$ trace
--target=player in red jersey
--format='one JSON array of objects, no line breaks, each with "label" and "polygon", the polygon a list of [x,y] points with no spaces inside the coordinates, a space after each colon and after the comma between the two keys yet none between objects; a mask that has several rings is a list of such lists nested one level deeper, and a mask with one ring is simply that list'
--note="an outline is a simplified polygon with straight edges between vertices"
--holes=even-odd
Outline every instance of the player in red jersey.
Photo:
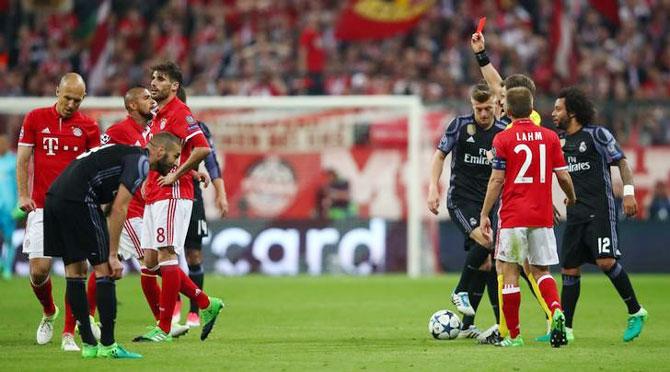
[{"label": "player in red jersey", "polygon": [[501,262],[503,277],[503,311],[510,334],[499,345],[504,347],[524,345],[520,335],[519,318],[520,292],[519,287],[520,265],[528,259],[532,275],[536,280],[542,296],[552,313],[551,343],[555,348],[567,344],[565,322],[555,281],[548,270],[550,265],[559,264],[553,227],[552,184],[552,171],[556,174],[560,185],[567,196],[566,204],[571,205],[576,201],[574,189],[557,134],[549,129],[535,126],[529,118],[533,108],[532,92],[525,88],[512,88],[507,91],[505,110],[513,120],[513,126],[495,136],[493,143],[494,157],[492,163],[493,168],[480,218],[482,228],[487,238],[491,241],[491,225],[488,215],[501,193],[500,224],[496,241],[496,259]]},{"label": "player in red jersey", "polygon": [[223,302],[217,298],[207,296],[179,267],[177,255],[183,255],[185,239],[189,223],[193,203],[194,189],[191,173],[211,151],[207,141],[190,110],[176,95],[182,83],[182,75],[178,66],[171,62],[152,67],[151,92],[152,96],[158,103],[159,109],[152,123],[152,134],[164,131],[172,133],[181,139],[183,144],[179,166],[166,176],[162,176],[157,172],[150,172],[144,188],[146,204],[143,218],[142,247],[145,251],[145,264],[147,268],[160,268],[162,283],[160,302],[159,324],[150,331],[134,340],[159,342],[169,340],[173,312],[179,292],[195,300],[202,311],[203,325],[201,340],[206,339],[223,307]]},{"label": "player in red jersey", "polygon": [[[124,96],[124,104],[129,116],[125,119],[110,126],[101,137],[101,144],[122,144],[141,147],[145,147],[148,141],[148,135],[150,130],[149,123],[153,117],[152,109],[155,103],[147,89],[139,87],[129,89]],[[141,233],[142,219],[144,211],[144,200],[139,190],[134,195],[129,205],[121,236],[119,254],[124,260],[133,257],[142,262],[144,256],[142,252],[139,238]]]},{"label": "player in red jersey", "polygon": [[[73,160],[80,154],[99,145],[100,132],[96,122],[78,111],[80,105],[85,96],[85,84],[81,76],[75,73],[68,73],[62,77],[56,91],[57,101],[54,106],[35,109],[26,115],[20,132],[17,155],[17,179],[20,208],[28,213],[23,251],[29,258],[31,285],[36,296],[43,308],[43,317],[38,327],[36,336],[38,344],[47,344],[53,338],[53,324],[59,313],[58,307],[54,304],[50,274],[53,259],[44,255],[43,226],[43,211],[46,193],[50,185],[67,166]],[[66,316],[61,347],[67,351],[80,351],[73,338],[75,322],[67,301],[65,301]],[[31,161],[33,166],[32,183],[32,193],[29,193],[29,168]],[[99,328],[93,332],[99,335]]]},{"label": "player in red jersey", "polygon": [[[159,316],[159,308],[160,288],[158,284],[156,272],[148,269],[144,263],[144,255],[141,245],[141,235],[145,202],[140,189],[134,195],[129,205],[120,238],[119,254],[123,260],[134,258],[141,263],[141,288],[154,317],[158,322]],[[139,87],[129,89],[124,96],[124,104],[129,116],[125,119],[110,126],[101,137],[101,144],[123,144],[141,147],[145,147],[148,142],[149,133],[151,128],[149,124],[153,118],[153,109],[157,104],[147,89]],[[188,332],[189,327],[173,325],[171,332],[172,337],[178,337]],[[95,310],[95,297],[90,290],[88,298],[91,315]]]}]

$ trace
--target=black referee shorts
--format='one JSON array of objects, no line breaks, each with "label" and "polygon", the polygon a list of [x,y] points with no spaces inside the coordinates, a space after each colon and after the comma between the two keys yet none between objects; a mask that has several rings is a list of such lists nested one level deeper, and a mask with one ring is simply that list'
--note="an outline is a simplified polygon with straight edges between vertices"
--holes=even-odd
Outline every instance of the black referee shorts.
[{"label": "black referee shorts", "polygon": [[[481,204],[473,202],[466,202],[462,201],[447,208],[452,221],[465,236],[464,249],[467,251],[475,245],[480,245],[468,236],[480,225]],[[492,212],[490,216],[492,226],[495,231],[497,225],[497,215],[493,212]],[[495,207],[494,211],[498,211]]]},{"label": "black referee shorts", "polygon": [[576,224],[568,224],[565,229],[561,249],[561,266],[566,269],[577,268],[586,263],[595,264],[597,259],[604,258],[611,258],[618,259],[621,255],[618,244],[618,234],[616,222],[605,219],[594,219],[587,222]]},{"label": "black referee shorts", "polygon": [[105,217],[99,205],[64,200],[51,195],[47,195],[44,211],[44,255],[52,257],[62,257],[65,265],[88,260],[92,266],[108,262],[109,250],[109,235]]},{"label": "black referee shorts", "polygon": [[190,221],[184,245],[185,249],[189,249],[202,250],[202,239],[208,235],[208,229],[205,217],[204,203],[202,197],[195,199],[193,205]]}]

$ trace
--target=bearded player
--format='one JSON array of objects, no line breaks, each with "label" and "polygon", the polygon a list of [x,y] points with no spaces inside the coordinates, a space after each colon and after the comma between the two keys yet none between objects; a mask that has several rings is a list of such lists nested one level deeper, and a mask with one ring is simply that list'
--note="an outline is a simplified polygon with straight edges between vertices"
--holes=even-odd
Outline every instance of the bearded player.
[{"label": "bearded player", "polygon": [[156,172],[151,172],[146,182],[144,192],[146,204],[144,213],[141,243],[145,256],[144,262],[147,268],[159,268],[162,280],[159,321],[158,325],[145,334],[137,338],[136,341],[164,342],[171,339],[170,332],[174,307],[180,292],[195,301],[200,309],[203,326],[200,340],[205,340],[211,331],[218,316],[224,305],[220,299],[207,296],[178,266],[178,255],[183,255],[186,235],[193,205],[194,189],[191,173],[211,151],[207,141],[189,108],[176,95],[182,83],[182,73],[176,64],[169,62],[152,67],[151,94],[158,104],[158,111],[153,121],[151,134],[163,131],[169,132],[180,138],[183,144],[179,165],[169,174],[162,176]]},{"label": "bearded player", "polygon": [[565,143],[563,148],[570,173],[579,196],[577,204],[567,207],[567,226],[564,234],[571,239],[564,239],[561,250],[562,258],[562,301],[565,311],[568,340],[574,339],[572,325],[580,290],[581,266],[586,263],[595,264],[609,278],[628,310],[628,321],[623,336],[623,342],[629,342],[639,336],[649,314],[639,303],[633,286],[625,270],[619,261],[621,255],[617,227],[617,216],[612,186],[611,166],[618,166],[623,186],[623,209],[626,216],[634,216],[637,211],[637,204],[635,199],[633,174],[623,152],[610,132],[605,127],[593,124],[595,117],[595,108],[584,92],[577,88],[571,87],[562,90],[556,101],[552,117],[557,126],[565,131]]}]

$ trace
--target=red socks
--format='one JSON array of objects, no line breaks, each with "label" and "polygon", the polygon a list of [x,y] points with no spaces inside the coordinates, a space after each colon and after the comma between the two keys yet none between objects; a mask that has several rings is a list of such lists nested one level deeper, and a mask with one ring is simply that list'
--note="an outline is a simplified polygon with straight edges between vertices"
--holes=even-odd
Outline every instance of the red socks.
[{"label": "red socks", "polygon": [[181,285],[180,292],[194,301],[195,301],[200,309],[205,309],[209,306],[210,302],[208,297],[188,276],[184,271],[180,269],[181,281]]},{"label": "red socks", "polygon": [[510,338],[515,338],[520,334],[519,319],[519,310],[521,298],[520,291],[520,287],[507,284],[504,285],[502,290],[503,306],[503,311],[506,323],[510,333]]},{"label": "red socks", "polygon": [[65,312],[64,325],[63,334],[67,333],[72,334],[74,335],[76,323],[75,317],[74,316],[70,305],[67,299],[67,295],[64,296]]},{"label": "red socks", "polygon": [[159,321],[160,313],[160,300],[161,290],[158,284],[157,277],[157,271],[153,271],[146,268],[142,268],[141,271],[141,278],[140,276],[142,290],[146,300],[155,319]]},{"label": "red socks", "polygon": [[54,301],[52,295],[52,285],[50,277],[46,277],[48,278],[42,283],[36,285],[31,282],[31,286],[38,300],[41,304],[43,308],[43,313],[48,316],[55,314],[55,306]]},{"label": "red socks", "polygon": [[96,275],[94,270],[90,275],[88,279],[87,286],[87,298],[89,306],[89,315],[94,316],[96,311],[96,283]]},{"label": "red socks", "polygon": [[537,284],[540,292],[545,302],[553,314],[555,309],[562,309],[555,280],[551,275],[547,274],[537,279]]},{"label": "red socks", "polygon": [[164,332],[169,334],[171,327],[171,322],[174,308],[181,285],[181,276],[182,274],[177,262],[166,262],[161,265],[160,268],[162,280],[162,286],[160,294],[160,305],[159,326]]}]

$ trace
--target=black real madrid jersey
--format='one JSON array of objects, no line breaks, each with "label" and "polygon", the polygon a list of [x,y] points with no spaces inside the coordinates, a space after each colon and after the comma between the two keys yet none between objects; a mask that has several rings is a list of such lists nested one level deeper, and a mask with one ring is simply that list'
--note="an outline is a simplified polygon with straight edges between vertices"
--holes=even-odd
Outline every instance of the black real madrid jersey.
[{"label": "black real madrid jersey", "polygon": [[565,142],[563,146],[564,154],[569,167],[577,198],[577,203],[567,208],[567,223],[581,223],[596,218],[602,218],[612,221],[616,220],[616,211],[611,179],[610,166],[625,157],[623,152],[610,132],[605,127],[588,125],[572,135],[565,135]]},{"label": "black real madrid jersey", "polygon": [[447,206],[451,208],[458,204],[458,200],[464,200],[483,203],[491,170],[490,162],[486,154],[491,149],[494,136],[505,128],[505,124],[497,120],[493,124],[489,129],[483,129],[477,125],[473,114],[466,116],[461,116],[453,119],[446,129],[437,147],[441,151],[446,154],[451,153],[451,173],[450,184],[447,199]]},{"label": "black real madrid jersey", "polygon": [[93,149],[80,155],[61,173],[48,190],[47,194],[65,200],[95,204],[103,204],[112,202],[121,183],[133,194],[143,182],[149,172],[148,150],[137,147],[117,144],[107,144]]}]

